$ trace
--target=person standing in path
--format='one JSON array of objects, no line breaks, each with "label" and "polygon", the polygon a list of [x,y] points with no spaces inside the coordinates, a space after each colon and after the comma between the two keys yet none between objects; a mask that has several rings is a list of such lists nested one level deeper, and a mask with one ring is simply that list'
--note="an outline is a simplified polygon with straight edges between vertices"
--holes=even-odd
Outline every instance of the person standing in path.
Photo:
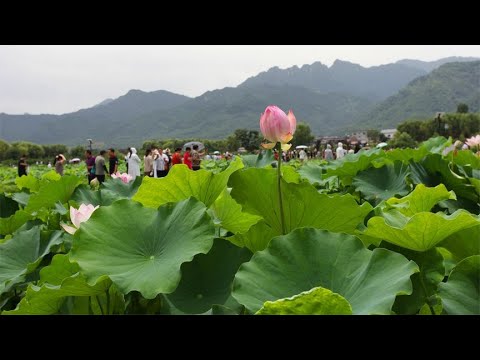
[{"label": "person standing in path", "polygon": [[20,177],[24,175],[27,176],[27,167],[28,165],[26,160],[27,156],[24,154],[23,154],[20,159],[18,163],[18,176]]},{"label": "person standing in path", "polygon": [[333,152],[329,143],[328,145],[327,143],[326,148],[324,151],[324,155],[323,157],[324,159],[329,161],[334,160]]},{"label": "person standing in path", "polygon": [[147,176],[152,177],[153,175],[153,160],[152,153],[151,149],[147,149],[145,154],[144,157],[144,176]]},{"label": "person standing in path", "polygon": [[87,170],[87,175],[89,185],[90,183],[95,177],[95,172],[94,168],[95,164],[95,158],[92,154],[91,150],[87,150],[85,151]]},{"label": "person standing in path", "polygon": [[189,169],[192,169],[192,162],[191,149],[190,147],[186,147],[186,151],[185,151],[183,159],[183,163],[189,167]]},{"label": "person standing in path", "polygon": [[182,164],[181,149],[182,148],[176,148],[174,153],[172,157],[172,161],[171,162],[172,166],[178,164]]},{"label": "person standing in path", "polygon": [[343,158],[346,154],[347,152],[343,147],[343,145],[340,141],[336,150],[336,158],[339,159]]},{"label": "person standing in path", "polygon": [[200,170],[201,156],[205,153],[199,153],[198,149],[199,147],[197,144],[193,145],[193,151],[191,152],[192,166],[192,170],[196,171],[199,170]]},{"label": "person standing in path", "polygon": [[128,158],[128,172],[132,177],[133,181],[135,181],[136,177],[141,175],[140,174],[140,167],[141,161],[137,154],[137,150],[133,147],[131,148],[130,149],[130,154]]},{"label": "person standing in path", "polygon": [[108,170],[105,163],[105,157],[106,152],[105,150],[101,150],[99,155],[95,158],[95,175],[101,185],[105,180],[105,176],[108,172]]},{"label": "person standing in path", "polygon": [[301,149],[299,153],[299,158],[302,163],[304,162],[307,156],[307,154],[304,149]]},{"label": "person standing in path", "polygon": [[66,160],[66,159],[63,154],[60,154],[56,156],[55,161],[55,171],[61,176],[63,176],[64,172],[64,164]]},{"label": "person standing in path", "polygon": [[154,158],[154,177],[157,178],[165,177],[167,175],[167,171],[166,169],[168,165],[169,161],[169,159],[167,155],[163,153],[163,149],[159,147],[158,151],[156,150],[155,149]]},{"label": "person standing in path", "polygon": [[118,170],[119,161],[115,153],[115,150],[112,148],[111,147],[108,151],[109,159],[109,174],[111,175],[117,172]]}]

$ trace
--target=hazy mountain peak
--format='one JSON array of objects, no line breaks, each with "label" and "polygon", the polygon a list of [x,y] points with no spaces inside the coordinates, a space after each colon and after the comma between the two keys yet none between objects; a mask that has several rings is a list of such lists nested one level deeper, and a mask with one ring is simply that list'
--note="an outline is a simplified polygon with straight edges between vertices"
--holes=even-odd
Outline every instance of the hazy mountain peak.
[{"label": "hazy mountain peak", "polygon": [[396,64],[402,64],[414,68],[420,69],[425,71],[430,72],[436,69],[444,64],[454,62],[469,62],[473,61],[480,60],[480,58],[472,57],[461,57],[451,56],[453,57],[448,57],[440,59],[433,61],[425,61],[410,59],[403,59],[396,62]]}]

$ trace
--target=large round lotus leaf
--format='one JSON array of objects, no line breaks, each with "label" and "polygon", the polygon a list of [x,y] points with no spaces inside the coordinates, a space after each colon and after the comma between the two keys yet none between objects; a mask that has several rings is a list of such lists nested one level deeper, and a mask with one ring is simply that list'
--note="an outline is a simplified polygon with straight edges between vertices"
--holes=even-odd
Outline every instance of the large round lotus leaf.
[{"label": "large round lotus leaf", "polygon": [[0,244],[0,294],[11,286],[23,280],[25,275],[35,270],[42,258],[49,253],[52,246],[60,244],[62,240],[61,238],[62,232],[56,231],[41,232],[39,226],[35,226],[30,229],[18,232],[9,240],[6,243]]},{"label": "large round lotus leaf", "polygon": [[231,287],[234,276],[241,264],[247,261],[251,258],[252,254],[249,250],[240,248],[222,239],[216,239],[213,246],[207,254],[197,254],[192,261],[181,266],[182,278],[176,290],[171,294],[167,296],[176,308],[186,313],[197,314],[205,312],[211,308],[213,304],[224,305],[231,293]]},{"label": "large round lotus leaf", "polygon": [[382,150],[378,149],[373,149],[366,151],[361,151],[355,154],[348,155],[341,159],[333,162],[325,166],[326,172],[322,178],[327,178],[331,176],[336,176],[340,177],[345,184],[350,184],[353,177],[361,171],[365,170],[371,166],[372,161],[380,157],[384,154]]},{"label": "large round lotus leaf", "polygon": [[233,295],[237,301],[252,312],[258,311],[266,301],[273,301],[293,296],[316,287],[323,287],[341,295],[351,304],[354,314],[389,314],[396,296],[402,294],[410,294],[412,290],[410,276],[418,270],[418,266],[401,255],[384,249],[367,250],[359,239],[353,236],[309,228],[300,228],[287,235],[272,239],[268,247],[263,251],[255,253],[251,260],[241,266],[235,277],[233,288]]},{"label": "large round lotus leaf", "polygon": [[367,200],[375,202],[377,204],[383,200],[386,200],[397,195],[408,195],[409,189],[405,181],[405,179],[409,172],[409,167],[401,162],[397,161],[393,164],[388,164],[380,168],[371,168],[361,172],[353,179],[353,184],[358,191],[362,193]]},{"label": "large round lotus leaf", "polygon": [[19,209],[18,204],[17,202],[10,198],[5,196],[4,194],[0,194],[0,218],[7,218],[14,214]]},{"label": "large round lotus leaf", "polygon": [[135,195],[132,199],[141,203],[147,207],[156,208],[161,205],[170,202],[175,202],[183,200],[189,197],[193,197],[201,201],[208,207],[212,204],[226,187],[230,175],[244,166],[240,158],[236,158],[225,170],[217,174],[206,170],[192,171],[185,165],[180,164],[172,167],[167,176],[159,179],[147,177],[143,180],[142,184]]},{"label": "large round lotus leaf", "polygon": [[[287,182],[282,179],[281,184],[286,234],[299,227],[312,227],[337,232],[354,233],[356,228],[373,208],[367,203],[360,206],[350,194],[331,196],[319,193],[311,184],[305,183],[296,184]],[[232,187],[231,196],[243,207],[243,211],[262,216],[273,231],[275,235],[282,235],[282,230],[279,206],[279,199],[277,187],[277,171],[273,169],[264,169],[251,168],[234,173],[230,178],[228,185]]]},{"label": "large round lotus leaf", "polygon": [[97,284],[93,285],[87,284],[84,276],[80,274],[78,265],[69,261],[68,256],[60,254],[54,256],[50,265],[43,268],[40,272],[40,279],[39,283],[43,286],[37,286],[32,284],[28,287],[25,295],[15,309],[1,314],[13,314],[17,315],[26,314],[32,314],[43,315],[56,314],[59,310],[66,298],[70,296],[91,296],[104,294],[108,289],[112,282],[106,277],[100,280]]},{"label": "large round lotus leaf", "polygon": [[480,223],[479,225],[472,227],[464,229],[450,236],[445,240],[441,244],[441,246],[447,249],[453,256],[455,261],[460,261],[467,257],[475,255],[480,255]]},{"label": "large round lotus leaf", "polygon": [[43,208],[49,208],[54,207],[57,202],[66,203],[71,197],[76,187],[81,184],[82,180],[78,177],[74,176],[63,176],[59,181],[55,181],[42,183],[37,193],[35,193],[31,196],[25,209],[25,211],[32,213],[32,212],[37,211]]},{"label": "large round lotus leaf", "polygon": [[422,184],[416,186],[413,192],[399,199],[397,198],[391,198],[386,201],[386,205],[398,209],[403,214],[407,216],[412,216],[417,213],[430,211],[437,203],[443,200],[456,199],[456,197],[453,191],[448,192],[443,184],[437,185],[439,186],[429,188]]},{"label": "large round lotus leaf", "polygon": [[339,295],[327,289],[317,287],[310,290],[286,299],[281,299],[273,302],[269,301],[265,302],[264,306],[255,314],[259,315],[352,315],[352,308],[346,299]]},{"label": "large round lotus leaf", "polygon": [[214,226],[203,204],[195,199],[190,198],[178,203],[169,203],[156,210],[144,207],[140,204],[129,200],[120,200],[107,207],[99,207],[87,222],[82,223],[73,240],[71,258],[78,263],[83,273],[94,283],[101,275],[108,275],[124,294],[137,289],[146,299],[151,299],[160,293],[170,293],[174,291],[181,278],[180,268],[183,263],[191,261],[196,254],[208,252],[213,245]]},{"label": "large round lotus leaf", "polygon": [[262,217],[242,211],[242,206],[237,203],[231,196],[226,188],[212,205],[211,208],[212,214],[216,224],[229,231],[235,234],[240,234],[245,233],[255,224],[262,220]]},{"label": "large round lotus leaf", "polygon": [[419,163],[411,163],[410,166],[412,180],[417,184],[423,183],[424,184],[431,187],[436,186],[443,183],[448,190],[453,190],[457,197],[462,197],[476,203],[480,200],[475,188],[468,179],[459,175],[450,168],[449,161],[438,154],[430,154]]},{"label": "large round lotus leaf", "polygon": [[449,314],[454,315],[469,315],[480,314],[480,255],[476,255],[467,258],[460,262],[452,271],[446,283],[439,284],[439,296],[441,297],[444,310]]},{"label": "large round lotus leaf", "polygon": [[399,246],[416,251],[425,251],[435,246],[457,232],[480,224],[480,217],[471,214],[464,210],[459,210],[449,216],[442,213],[419,212],[411,217],[407,217],[395,210],[383,214],[383,217],[377,216],[370,218],[367,224],[367,228],[364,233],[365,235],[381,239]]}]

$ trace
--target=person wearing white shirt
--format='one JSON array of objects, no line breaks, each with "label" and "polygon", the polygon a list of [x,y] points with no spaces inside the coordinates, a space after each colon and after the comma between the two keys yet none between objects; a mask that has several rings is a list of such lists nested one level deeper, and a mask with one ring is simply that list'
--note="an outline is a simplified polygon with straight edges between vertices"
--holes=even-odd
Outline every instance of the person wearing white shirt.
[{"label": "person wearing white shirt", "polygon": [[138,176],[140,176],[140,165],[141,161],[137,154],[137,150],[134,147],[130,148],[130,152],[127,158],[128,172],[129,175],[131,175],[133,180]]},{"label": "person wearing white shirt", "polygon": [[165,165],[169,163],[169,159],[167,155],[163,153],[163,149],[159,148],[158,150],[154,150],[153,165],[153,169],[154,177],[157,178],[165,177],[167,174],[166,166]]},{"label": "person wearing white shirt", "polygon": [[336,159],[340,159],[344,157],[346,155],[347,151],[343,148],[343,145],[340,141],[336,150]]}]

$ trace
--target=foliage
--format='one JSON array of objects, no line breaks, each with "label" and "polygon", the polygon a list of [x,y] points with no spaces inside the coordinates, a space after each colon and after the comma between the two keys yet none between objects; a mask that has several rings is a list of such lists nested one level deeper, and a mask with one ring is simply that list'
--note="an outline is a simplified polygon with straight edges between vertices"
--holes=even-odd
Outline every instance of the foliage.
[{"label": "foliage", "polygon": [[[284,211],[285,235],[281,225],[276,169],[272,169],[272,153],[238,156],[230,161],[202,163],[203,169],[194,172],[181,165],[175,166],[164,179],[138,178],[128,184],[109,178],[96,190],[87,185],[84,165],[67,165],[63,177],[43,166],[31,166],[30,175],[17,178],[15,168],[0,168],[4,193],[0,198],[0,311],[4,314],[321,314],[479,314],[480,194],[479,190],[480,160],[469,150],[443,156],[443,151],[453,140],[436,136],[415,149],[367,150],[330,162],[311,160],[303,164],[293,161],[282,166],[281,193]],[[70,223],[70,207],[78,208],[82,204],[101,205],[87,221],[82,222],[74,235],[67,234],[60,225]]]},{"label": "foliage", "polygon": [[297,125],[292,141],[291,141],[293,146],[305,145],[308,146],[311,144],[315,137],[312,133],[310,126],[307,123],[303,122],[299,122]]}]

